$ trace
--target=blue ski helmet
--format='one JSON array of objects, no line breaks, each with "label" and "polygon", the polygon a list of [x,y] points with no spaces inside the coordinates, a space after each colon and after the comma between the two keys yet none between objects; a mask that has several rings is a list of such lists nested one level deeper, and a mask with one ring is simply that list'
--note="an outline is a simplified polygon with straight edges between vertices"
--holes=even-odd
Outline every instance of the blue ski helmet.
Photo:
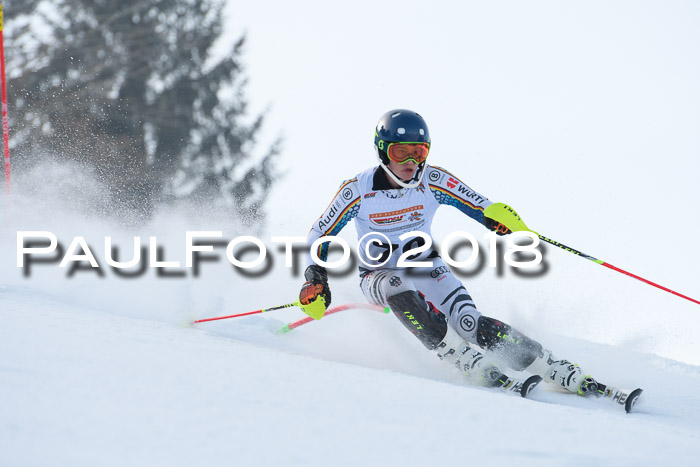
[{"label": "blue ski helmet", "polygon": [[425,161],[420,164],[413,179],[407,182],[399,179],[388,167],[390,161],[386,151],[390,143],[431,143],[430,136],[427,125],[422,117],[416,112],[405,109],[395,109],[384,114],[380,119],[375,129],[374,145],[380,164],[389,176],[393,178],[399,185],[408,188],[413,188],[419,185],[424,171]]}]

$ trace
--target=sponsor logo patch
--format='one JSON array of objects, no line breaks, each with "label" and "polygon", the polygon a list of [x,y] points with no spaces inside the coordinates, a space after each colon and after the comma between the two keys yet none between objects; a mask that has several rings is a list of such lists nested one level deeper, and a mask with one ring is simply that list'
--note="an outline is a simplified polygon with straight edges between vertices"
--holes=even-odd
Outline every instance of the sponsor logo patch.
[{"label": "sponsor logo patch", "polygon": [[418,220],[423,216],[423,212],[418,212],[423,209],[423,205],[419,205],[400,210],[380,213],[374,213],[369,215],[369,218],[372,223],[376,225],[385,225],[402,223],[411,220],[413,221]]},{"label": "sponsor logo patch", "polygon": [[471,332],[475,329],[476,325],[476,321],[473,316],[469,315],[464,315],[460,320],[460,326],[463,330],[467,332]]},{"label": "sponsor logo patch", "polygon": [[322,230],[325,226],[329,225],[339,211],[339,209],[337,206],[333,205],[328,212],[328,213],[324,218],[319,221],[318,226],[319,230]]},{"label": "sponsor logo patch", "polygon": [[394,287],[399,287],[402,283],[400,277],[396,276],[392,276],[389,281],[389,284]]},{"label": "sponsor logo patch", "polygon": [[431,278],[436,278],[450,271],[449,270],[446,266],[441,266],[437,268],[433,270],[432,270],[430,274]]},{"label": "sponsor logo patch", "polygon": [[423,215],[422,213],[416,212],[412,212],[409,217],[409,221],[417,221],[421,219]]}]

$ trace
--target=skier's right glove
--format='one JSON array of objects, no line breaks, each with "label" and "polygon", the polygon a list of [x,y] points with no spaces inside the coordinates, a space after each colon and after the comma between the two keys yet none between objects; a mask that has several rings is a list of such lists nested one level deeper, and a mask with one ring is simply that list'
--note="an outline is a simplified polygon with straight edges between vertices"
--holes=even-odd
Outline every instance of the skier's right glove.
[{"label": "skier's right glove", "polygon": [[304,274],[306,281],[303,285],[299,295],[299,300],[302,310],[308,315],[315,319],[320,319],[325,313],[331,302],[331,294],[327,279],[327,271],[322,267],[315,264],[308,266]]}]

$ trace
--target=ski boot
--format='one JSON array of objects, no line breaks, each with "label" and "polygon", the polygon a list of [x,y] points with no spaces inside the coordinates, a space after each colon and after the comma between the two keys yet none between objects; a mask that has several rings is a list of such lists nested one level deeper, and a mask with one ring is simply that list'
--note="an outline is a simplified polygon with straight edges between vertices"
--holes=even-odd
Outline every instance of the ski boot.
[{"label": "ski boot", "polygon": [[566,360],[556,360],[549,350],[545,350],[526,370],[533,373],[541,375],[549,382],[565,389],[570,392],[586,397],[592,397],[610,401],[619,406],[623,407],[628,414],[633,408],[643,391],[640,387],[631,391],[613,387],[599,382],[589,375],[584,375],[580,367]]},{"label": "ski boot", "polygon": [[543,350],[542,354],[529,366],[525,369],[527,371],[542,376],[545,380],[562,388],[570,392],[585,396],[593,395],[600,396],[599,389],[599,384],[594,378],[589,375],[584,375],[582,369],[576,364],[564,359],[560,360],[556,359],[549,350]]},{"label": "ski boot", "polygon": [[451,364],[460,369],[466,377],[478,384],[489,387],[495,387],[502,386],[507,378],[499,369],[494,362],[481,352],[473,348],[448,325],[446,334],[442,341],[436,347],[437,356],[441,359]]}]

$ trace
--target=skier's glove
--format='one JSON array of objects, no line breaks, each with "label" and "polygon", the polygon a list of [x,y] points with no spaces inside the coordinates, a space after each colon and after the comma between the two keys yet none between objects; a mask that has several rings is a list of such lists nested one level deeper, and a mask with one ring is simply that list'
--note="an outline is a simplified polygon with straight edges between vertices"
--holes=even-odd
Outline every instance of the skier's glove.
[{"label": "skier's glove", "polygon": [[315,319],[319,319],[324,315],[327,308],[331,302],[331,294],[327,279],[327,271],[322,267],[315,264],[308,266],[304,274],[306,281],[303,285],[299,295],[299,300],[302,310],[308,315]]},{"label": "skier's glove", "polygon": [[495,220],[488,217],[484,217],[483,224],[487,229],[494,231],[497,235],[502,236],[511,233],[511,230],[503,224]]},{"label": "skier's glove", "polygon": [[516,212],[509,206],[503,203],[493,203],[485,208],[483,213],[484,219],[482,223],[489,229],[494,231],[501,236],[512,232],[527,231],[531,231]]}]

